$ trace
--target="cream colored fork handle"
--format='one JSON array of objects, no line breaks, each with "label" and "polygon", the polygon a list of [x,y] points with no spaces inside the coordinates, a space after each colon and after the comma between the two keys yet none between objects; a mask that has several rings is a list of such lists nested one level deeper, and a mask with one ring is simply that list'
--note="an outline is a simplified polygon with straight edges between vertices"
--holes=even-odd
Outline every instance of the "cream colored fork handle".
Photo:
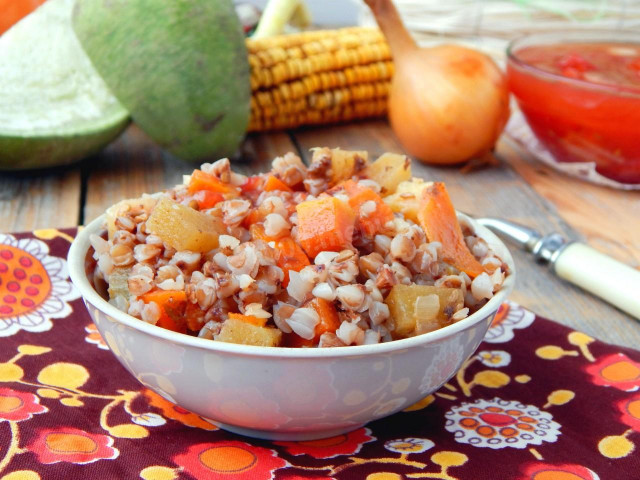
[{"label": "cream colored fork handle", "polygon": [[609,257],[582,243],[571,243],[562,250],[555,261],[554,268],[558,276],[601,298],[637,319],[640,319],[640,271]]}]

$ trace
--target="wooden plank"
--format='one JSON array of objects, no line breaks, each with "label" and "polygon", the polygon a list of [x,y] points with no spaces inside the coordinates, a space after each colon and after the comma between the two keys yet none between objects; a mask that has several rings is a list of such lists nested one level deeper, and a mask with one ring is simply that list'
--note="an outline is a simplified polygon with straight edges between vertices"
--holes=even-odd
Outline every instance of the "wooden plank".
[{"label": "wooden plank", "polygon": [[506,161],[518,172],[533,189],[552,203],[560,215],[584,236],[585,240],[595,248],[636,268],[640,268],[640,191],[624,191],[592,184],[560,173],[536,160],[529,154],[508,142],[501,144],[501,152]]},{"label": "wooden plank", "polygon": [[[145,193],[150,193],[166,189],[182,182],[182,175],[191,173],[198,164],[185,163],[165,152],[151,141],[139,128],[132,126],[116,141],[95,158],[91,169],[87,174],[86,199],[84,207],[84,215],[85,223],[102,214],[108,207],[125,198],[133,198]],[[243,142],[238,155],[233,159],[233,167],[236,171],[247,174],[256,173],[270,168],[271,160],[276,156],[296,149],[288,134],[282,133],[251,135]]]},{"label": "wooden plank", "polygon": [[76,165],[40,171],[14,172],[16,173],[4,172],[0,175],[0,215],[2,219],[0,230],[5,233],[27,231],[44,228],[64,228],[76,226],[79,220],[81,183],[80,167]]},{"label": "wooden plank", "polygon": [[[525,224],[544,232],[556,231],[568,237],[582,238],[581,234],[559,215],[553,203],[542,197],[503,161],[499,166],[473,171],[463,175],[457,167],[449,168],[425,166],[414,160],[413,171],[415,176],[446,182],[457,208],[470,214],[505,218]],[[640,324],[628,316],[601,301],[557,278],[545,267],[534,263],[530,255],[516,249],[511,249],[518,272],[516,289],[510,298],[537,313],[610,342],[628,346],[637,346],[640,342]],[[368,150],[372,158],[386,151],[402,152],[402,149],[385,122],[375,121],[332,127],[300,130],[294,134],[302,153],[315,146],[326,146]]]}]

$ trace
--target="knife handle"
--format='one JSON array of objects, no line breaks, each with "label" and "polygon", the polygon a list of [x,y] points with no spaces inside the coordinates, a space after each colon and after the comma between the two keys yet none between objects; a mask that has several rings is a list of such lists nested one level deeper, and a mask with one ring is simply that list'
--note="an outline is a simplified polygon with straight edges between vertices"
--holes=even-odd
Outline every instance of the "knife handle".
[{"label": "knife handle", "polygon": [[637,319],[640,319],[640,271],[599,252],[584,244],[576,242],[569,244],[559,252],[554,264],[554,269],[558,276],[601,298]]}]

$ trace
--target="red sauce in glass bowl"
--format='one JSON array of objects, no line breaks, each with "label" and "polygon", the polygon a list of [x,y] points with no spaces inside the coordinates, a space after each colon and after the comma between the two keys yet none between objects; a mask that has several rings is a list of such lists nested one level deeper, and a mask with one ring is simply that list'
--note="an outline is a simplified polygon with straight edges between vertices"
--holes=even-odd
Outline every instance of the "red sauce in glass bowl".
[{"label": "red sauce in glass bowl", "polygon": [[597,172],[622,183],[640,183],[640,43],[621,43],[609,41],[535,44],[535,38],[528,42],[526,38],[521,43],[517,41],[510,47],[507,68],[509,86],[535,135],[559,162],[595,162]]}]

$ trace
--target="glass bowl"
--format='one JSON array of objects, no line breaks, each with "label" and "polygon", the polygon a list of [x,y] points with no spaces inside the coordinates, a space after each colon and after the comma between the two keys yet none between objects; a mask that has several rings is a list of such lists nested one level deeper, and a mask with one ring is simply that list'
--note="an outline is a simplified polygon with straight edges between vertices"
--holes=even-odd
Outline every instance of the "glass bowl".
[{"label": "glass bowl", "polygon": [[[628,32],[590,31],[534,33],[512,41],[507,50],[507,74],[509,86],[533,134],[558,164],[575,163],[591,163],[595,168],[595,173],[626,186],[640,184],[640,34]],[[592,63],[584,45],[595,45],[601,51],[600,64]],[[617,71],[616,66],[620,69],[629,68],[616,78],[611,72]],[[535,61],[529,62],[524,57],[535,57]],[[539,48],[538,56],[532,53]]]}]

